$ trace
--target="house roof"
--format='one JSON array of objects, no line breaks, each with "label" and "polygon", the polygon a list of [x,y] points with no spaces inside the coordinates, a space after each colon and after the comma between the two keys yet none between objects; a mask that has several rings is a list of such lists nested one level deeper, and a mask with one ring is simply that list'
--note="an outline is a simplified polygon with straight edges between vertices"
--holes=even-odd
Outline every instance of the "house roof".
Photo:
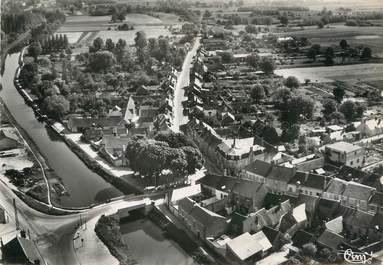
[{"label": "house roof", "polygon": [[292,236],[293,245],[300,248],[301,247],[304,245],[313,241],[314,235],[310,233],[303,230],[299,230]]},{"label": "house roof", "polygon": [[338,249],[338,245],[344,240],[343,236],[337,234],[327,229],[320,235],[320,236],[317,241],[319,243],[334,250]]},{"label": "house roof", "polygon": [[370,187],[353,181],[349,181],[343,193],[343,196],[351,197],[352,198],[367,201],[369,200],[372,193],[375,189],[375,188]]},{"label": "house roof", "polygon": [[187,213],[190,213],[192,210],[195,204],[195,202],[189,198],[187,197],[184,198],[178,201],[178,205],[179,209],[181,209]]},{"label": "house roof", "polygon": [[11,139],[15,141],[19,142],[19,139],[16,134],[14,134],[6,130],[0,130],[0,139],[7,138]]},{"label": "house roof", "polygon": [[269,240],[266,236],[263,231],[260,231],[252,235],[252,240],[255,240],[262,246],[263,250],[264,251],[265,251],[269,250],[272,246],[271,242]]},{"label": "house roof", "polygon": [[18,236],[16,237],[22,249],[22,250],[27,258],[31,263],[35,264],[36,261],[39,260],[41,261],[41,257],[38,252],[35,245],[34,245],[32,241],[22,237]]},{"label": "house roof", "polygon": [[226,218],[211,211],[205,208],[204,208],[197,204],[195,204],[190,213],[191,216],[203,225],[205,226],[209,226],[214,225],[214,221],[219,220],[217,219],[221,220],[226,221]]},{"label": "house roof", "polygon": [[344,222],[346,223],[350,223],[357,226],[362,227],[371,228],[375,226],[375,225],[379,225],[379,223],[374,214],[370,214],[370,213],[355,209],[351,213],[344,215]]},{"label": "house roof", "polygon": [[97,118],[91,118],[73,117],[73,116],[69,118],[69,122],[71,123],[72,127],[82,127],[84,128],[93,126],[93,125],[97,127],[105,127],[118,126],[124,124],[122,123],[122,119],[121,117],[117,117]]},{"label": "house roof", "polygon": [[273,166],[267,178],[272,179],[273,179],[288,183],[295,175],[296,174],[296,170],[293,168],[288,168],[281,166]]},{"label": "house roof", "polygon": [[326,229],[327,229],[337,234],[339,234],[343,232],[343,217],[341,216],[338,217],[333,219],[325,223]]},{"label": "house roof", "polygon": [[376,192],[371,196],[370,203],[371,204],[375,204],[379,206],[383,206],[383,193],[381,192]]},{"label": "house roof", "polygon": [[243,261],[247,259],[257,253],[261,251],[262,251],[263,247],[262,245],[252,238],[252,236],[247,232],[243,234],[231,240],[231,241],[227,243],[228,248],[241,260]]},{"label": "house roof", "polygon": [[264,226],[262,229],[263,232],[268,239],[271,243],[275,242],[275,240],[276,240],[282,236],[282,233],[277,230],[272,228],[269,226]]},{"label": "house roof", "polygon": [[326,146],[326,148],[328,148],[335,151],[343,153],[343,152],[348,153],[356,151],[362,149],[360,146],[345,142],[341,141]]},{"label": "house roof", "polygon": [[110,135],[104,135],[102,139],[102,143],[105,147],[107,149],[122,149],[124,145],[125,147],[130,138],[128,137],[118,137]]},{"label": "house roof", "polygon": [[326,190],[326,192],[340,195],[343,193],[347,185],[347,181],[337,178],[333,178],[330,182]]},{"label": "house roof", "polygon": [[257,160],[253,163],[252,163],[245,167],[245,170],[252,173],[257,175],[260,176],[266,177],[266,176],[271,168],[272,166],[271,164],[260,160]]},{"label": "house roof", "polygon": [[[239,156],[249,153],[251,149],[252,148],[254,152],[258,151],[262,152],[265,148],[261,146],[254,144],[254,139],[255,138],[251,137],[250,138],[234,139],[222,139],[222,141],[218,146],[218,147],[224,154],[228,155]],[[235,140],[235,144],[234,146],[234,142]]]},{"label": "house roof", "polygon": [[140,106],[139,110],[139,114],[140,118],[151,118],[153,121],[153,119],[158,113],[159,108],[158,107],[144,106]]},{"label": "house roof", "polygon": [[236,179],[223,176],[220,176],[208,174],[209,175],[207,175],[198,181],[199,182],[203,185],[217,189],[217,190],[226,191],[232,190],[232,189],[238,180]]}]

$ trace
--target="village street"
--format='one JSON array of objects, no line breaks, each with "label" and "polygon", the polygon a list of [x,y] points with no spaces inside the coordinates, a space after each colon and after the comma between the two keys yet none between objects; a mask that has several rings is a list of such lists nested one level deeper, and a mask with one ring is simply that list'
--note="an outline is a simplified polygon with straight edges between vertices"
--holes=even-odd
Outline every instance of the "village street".
[{"label": "village street", "polygon": [[182,103],[185,99],[185,92],[184,88],[190,84],[190,69],[192,65],[193,61],[193,57],[194,57],[200,45],[200,39],[201,38],[197,37],[192,48],[188,53],[185,59],[182,67],[182,71],[179,73],[175,89],[174,102],[174,108],[173,112],[174,116],[172,130],[179,133],[179,127],[187,122],[187,117],[183,113],[183,107]]}]

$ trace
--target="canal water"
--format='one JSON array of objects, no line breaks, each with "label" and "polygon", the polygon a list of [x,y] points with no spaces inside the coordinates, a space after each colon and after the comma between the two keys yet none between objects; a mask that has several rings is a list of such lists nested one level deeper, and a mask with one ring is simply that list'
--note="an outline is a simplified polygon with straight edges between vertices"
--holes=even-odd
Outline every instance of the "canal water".
[{"label": "canal water", "polygon": [[198,265],[191,256],[190,256],[175,242],[165,237],[163,232],[160,228],[147,218],[143,218],[136,220],[127,222],[121,225],[121,232],[123,235],[123,240],[130,250],[133,258],[140,264],[145,265]]},{"label": "canal water", "polygon": [[64,207],[85,207],[94,203],[103,202],[111,198],[123,195],[120,191],[108,183],[97,174],[90,170],[67,146],[51,129],[47,129],[43,123],[41,123],[36,119],[32,108],[26,105],[24,100],[16,89],[13,82],[15,72],[18,66],[19,53],[8,55],[5,62],[5,70],[1,80],[3,89],[0,94],[10,112],[19,125],[27,132],[30,137],[39,148],[41,153],[47,161],[49,166],[53,169],[58,177],[60,177],[69,194],[61,197],[61,205]]}]

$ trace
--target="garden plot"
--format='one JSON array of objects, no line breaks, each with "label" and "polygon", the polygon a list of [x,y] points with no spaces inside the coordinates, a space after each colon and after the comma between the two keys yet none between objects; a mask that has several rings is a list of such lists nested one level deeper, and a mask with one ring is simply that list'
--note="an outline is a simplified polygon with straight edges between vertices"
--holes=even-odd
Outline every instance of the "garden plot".
[{"label": "garden plot", "polygon": [[367,64],[346,65],[334,66],[312,67],[301,68],[297,68],[281,69],[275,70],[275,74],[283,76],[283,77],[294,76],[301,82],[305,82],[305,79],[309,79],[313,82],[331,82],[336,80],[345,81],[356,82],[360,81],[367,82],[375,82],[383,79],[382,72],[383,74],[383,64],[371,63]]}]

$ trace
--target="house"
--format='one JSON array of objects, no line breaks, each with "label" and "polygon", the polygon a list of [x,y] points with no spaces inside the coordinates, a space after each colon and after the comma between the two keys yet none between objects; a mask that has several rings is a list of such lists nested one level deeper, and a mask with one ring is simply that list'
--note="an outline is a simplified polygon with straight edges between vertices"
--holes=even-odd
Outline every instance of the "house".
[{"label": "house", "polygon": [[271,250],[272,246],[270,242],[262,231],[252,235],[247,232],[233,239],[227,243],[227,256],[234,261],[243,264],[252,264],[258,260],[266,256]]},{"label": "house", "polygon": [[82,135],[84,140],[88,142],[92,142],[90,141],[96,142],[103,138],[103,132],[101,128],[88,128],[83,131],[83,135]]},{"label": "house", "polygon": [[325,228],[337,234],[341,234],[344,230],[343,223],[343,216],[339,216],[325,223]]},{"label": "house", "polygon": [[288,212],[281,217],[280,222],[278,226],[280,232],[284,234],[288,234],[292,236],[299,230],[305,227],[307,223],[306,207],[307,206],[303,203],[293,209],[292,212]]},{"label": "house", "polygon": [[108,135],[104,135],[106,136],[103,136],[99,151],[100,155],[104,158],[110,163],[115,166],[121,167],[128,166],[128,161],[125,156],[125,152],[127,144],[127,141],[131,138],[127,137],[117,137]]},{"label": "house", "polygon": [[305,172],[297,172],[293,178],[291,180],[288,185],[288,189],[289,193],[296,194],[301,193],[312,196],[321,196],[324,191],[332,178],[326,176]]},{"label": "house", "polygon": [[134,122],[137,118],[136,111],[136,105],[134,100],[132,96],[130,96],[127,103],[124,115],[124,121],[128,123]]},{"label": "house", "polygon": [[4,130],[0,130],[0,151],[3,151],[18,148],[20,145],[21,144],[18,137],[14,134],[9,132],[9,131]]},{"label": "house", "polygon": [[372,187],[361,184],[353,181],[349,181],[346,186],[344,191],[342,195],[341,204],[341,205],[349,207],[357,208],[366,211],[368,210],[368,203],[372,195],[375,191],[376,189]]},{"label": "house", "polygon": [[340,244],[344,241],[344,237],[338,234],[327,229],[320,235],[321,236],[317,239],[317,243],[323,247],[328,248],[335,251],[338,250]]},{"label": "house", "polygon": [[120,117],[93,118],[87,118],[75,116],[69,116],[67,126],[72,133],[79,133],[83,132],[87,129],[92,128],[101,128],[104,134],[126,135],[128,131],[126,127],[126,122]]},{"label": "house", "polygon": [[16,236],[16,237],[4,245],[2,248],[3,259],[6,261],[11,259],[13,264],[25,264],[29,265],[36,264],[42,264],[43,260],[35,244],[30,240],[26,238],[20,236]]},{"label": "house", "polygon": [[364,161],[365,149],[362,147],[349,143],[341,141],[342,142],[337,142],[333,144],[327,145],[325,148],[325,152],[328,159],[333,162],[346,165],[353,167],[360,167],[363,165]]},{"label": "house", "polygon": [[6,217],[5,210],[4,209],[0,207],[0,223],[5,224],[7,220],[6,221]]},{"label": "house", "polygon": [[358,131],[361,133],[362,137],[369,137],[383,133],[383,121],[381,117],[375,117],[374,119],[370,119],[368,120],[364,119],[356,128],[356,131]]},{"label": "house", "polygon": [[343,222],[346,232],[350,234],[353,238],[357,238],[363,236],[367,236],[371,239],[376,239],[381,240],[383,237],[383,218],[379,215],[370,213],[356,209],[343,215]]},{"label": "house", "polygon": [[222,124],[223,126],[227,126],[233,124],[235,121],[235,119],[234,115],[229,112],[225,112],[221,114],[222,120]]},{"label": "house", "polygon": [[159,114],[156,116],[155,117],[153,121],[154,130],[155,130],[158,132],[166,132],[171,130],[172,123],[171,120],[172,120],[170,116],[162,113],[163,114]]},{"label": "house", "polygon": [[228,224],[226,218],[213,212],[209,210],[204,208],[191,199],[187,197],[178,201],[178,211],[179,215],[184,222],[187,227],[195,234],[198,239],[205,239],[208,237],[212,237],[214,238],[222,235],[227,228]]},{"label": "house", "polygon": [[329,184],[326,190],[322,193],[322,197],[326,199],[339,201],[341,200],[341,196],[346,188],[347,184],[347,181],[342,179],[341,179],[335,177],[329,181]]},{"label": "house", "polygon": [[371,197],[368,203],[369,203],[369,207],[368,211],[371,213],[375,214],[378,213],[383,214],[383,193],[376,191]]},{"label": "house", "polygon": [[264,226],[262,229],[262,231],[268,239],[269,241],[272,245],[274,250],[279,250],[283,243],[284,238],[283,234],[279,231],[268,226]]},{"label": "house", "polygon": [[122,109],[118,106],[117,105],[115,106],[110,110],[109,109],[108,116],[109,117],[122,117]]},{"label": "house", "polygon": [[298,230],[293,236],[292,238],[293,246],[300,248],[302,248],[303,245],[314,242],[314,235],[304,230]]}]

